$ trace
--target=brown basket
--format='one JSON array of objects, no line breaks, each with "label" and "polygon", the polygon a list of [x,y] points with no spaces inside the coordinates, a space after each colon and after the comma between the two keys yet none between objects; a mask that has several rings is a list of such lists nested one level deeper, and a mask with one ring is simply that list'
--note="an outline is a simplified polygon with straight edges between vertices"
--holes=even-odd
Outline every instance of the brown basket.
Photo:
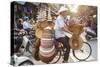
[{"label": "brown basket", "polygon": [[46,57],[42,56],[39,52],[39,57],[42,62],[47,63],[51,62],[57,54],[57,51],[55,51],[55,53],[50,57]]},{"label": "brown basket", "polygon": [[39,61],[40,60],[39,55],[39,53],[37,49],[36,48],[32,48],[32,56],[33,56],[35,60]]},{"label": "brown basket", "polygon": [[81,37],[74,39],[73,37],[69,39],[69,43],[71,48],[72,49],[76,50],[81,49],[81,48],[83,44],[82,38]]},{"label": "brown basket", "polygon": [[39,59],[40,61],[39,56],[39,50],[40,42],[40,38],[39,40],[37,37],[36,42],[33,48],[32,49],[32,55],[34,58],[34,59],[38,61]]},{"label": "brown basket", "polygon": [[43,30],[39,29],[36,29],[35,35],[36,37],[41,39],[42,38],[42,34]]}]

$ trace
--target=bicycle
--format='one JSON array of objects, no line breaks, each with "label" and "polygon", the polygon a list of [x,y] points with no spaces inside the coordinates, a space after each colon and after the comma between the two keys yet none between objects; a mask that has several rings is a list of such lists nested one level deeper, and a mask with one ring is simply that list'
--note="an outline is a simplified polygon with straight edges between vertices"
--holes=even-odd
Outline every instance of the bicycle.
[{"label": "bicycle", "polygon": [[[81,43],[82,44],[82,47],[79,49],[76,50],[75,49],[72,49],[72,53],[75,58],[80,61],[84,61],[87,59],[91,56],[91,53],[92,53],[92,49],[90,45],[88,42],[85,42],[83,41]],[[73,23],[73,21],[70,21],[71,23],[68,25],[68,28],[72,32],[73,35],[71,36],[74,37],[76,39],[76,38],[80,38],[80,34],[83,32],[84,32],[84,24]],[[53,60],[51,62],[47,62],[47,64],[54,64],[54,63],[57,63],[60,60],[61,56],[63,57],[64,54],[64,48],[61,43],[58,42],[56,42],[57,43],[57,45],[55,45],[56,46],[55,48],[57,52],[57,54],[54,56]],[[54,33],[47,32],[51,34],[54,34]],[[52,31],[52,29],[50,29]],[[79,40],[78,42],[80,42]],[[59,45],[57,46],[57,45]],[[85,55],[83,56],[83,55]],[[48,29],[47,29],[48,30]],[[46,36],[46,35],[45,35]],[[54,36],[53,37],[54,37]],[[74,36],[75,36],[75,37]],[[55,38],[54,39],[55,39]],[[73,43],[73,42],[72,43]],[[55,44],[55,43],[54,43]],[[55,59],[56,58],[56,59]]]},{"label": "bicycle", "polygon": [[[73,55],[76,59],[80,61],[84,61],[88,59],[91,55],[92,51],[92,49],[89,43],[88,42],[84,42],[83,40],[82,44],[83,44],[82,48],[81,48],[77,50],[72,49],[72,51],[71,51]],[[53,64],[54,64],[58,62],[62,56],[63,58],[64,56],[63,57],[64,53],[64,48],[62,44],[58,42],[57,41],[56,50],[57,48],[57,53],[56,60],[54,60],[51,62],[48,63]],[[58,58],[57,59],[57,57],[58,57]]]}]

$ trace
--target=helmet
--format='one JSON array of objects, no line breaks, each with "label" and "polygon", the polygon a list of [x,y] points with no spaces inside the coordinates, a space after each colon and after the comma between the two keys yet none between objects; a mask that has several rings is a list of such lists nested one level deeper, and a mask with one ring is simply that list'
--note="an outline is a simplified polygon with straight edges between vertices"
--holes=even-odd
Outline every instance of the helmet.
[{"label": "helmet", "polygon": [[29,19],[29,17],[25,16],[23,18],[24,21],[28,21]]}]

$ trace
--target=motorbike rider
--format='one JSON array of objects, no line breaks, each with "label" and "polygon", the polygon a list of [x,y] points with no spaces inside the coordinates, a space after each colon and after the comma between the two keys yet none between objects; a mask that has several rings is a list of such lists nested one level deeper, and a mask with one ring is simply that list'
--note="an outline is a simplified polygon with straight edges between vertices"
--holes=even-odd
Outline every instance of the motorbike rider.
[{"label": "motorbike rider", "polygon": [[32,26],[29,22],[29,17],[25,16],[24,15],[23,21],[24,19],[23,25],[23,29],[29,33],[32,29]]}]

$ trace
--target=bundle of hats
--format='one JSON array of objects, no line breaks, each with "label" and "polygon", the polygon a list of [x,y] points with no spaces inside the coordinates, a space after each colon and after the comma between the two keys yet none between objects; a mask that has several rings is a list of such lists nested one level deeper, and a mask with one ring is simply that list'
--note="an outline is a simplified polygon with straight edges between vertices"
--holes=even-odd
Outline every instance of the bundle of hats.
[{"label": "bundle of hats", "polygon": [[42,34],[45,27],[50,26],[52,29],[54,27],[54,23],[52,21],[42,20],[43,21],[38,21],[35,25],[36,32],[35,33],[36,37],[41,39],[42,38]]},{"label": "bundle of hats", "polygon": [[50,27],[46,27],[43,31],[42,38],[41,39],[41,43],[39,49],[39,56],[40,60],[46,63],[50,62],[51,61],[52,61],[56,54],[56,50],[53,42],[54,40],[52,36],[52,29]]}]

